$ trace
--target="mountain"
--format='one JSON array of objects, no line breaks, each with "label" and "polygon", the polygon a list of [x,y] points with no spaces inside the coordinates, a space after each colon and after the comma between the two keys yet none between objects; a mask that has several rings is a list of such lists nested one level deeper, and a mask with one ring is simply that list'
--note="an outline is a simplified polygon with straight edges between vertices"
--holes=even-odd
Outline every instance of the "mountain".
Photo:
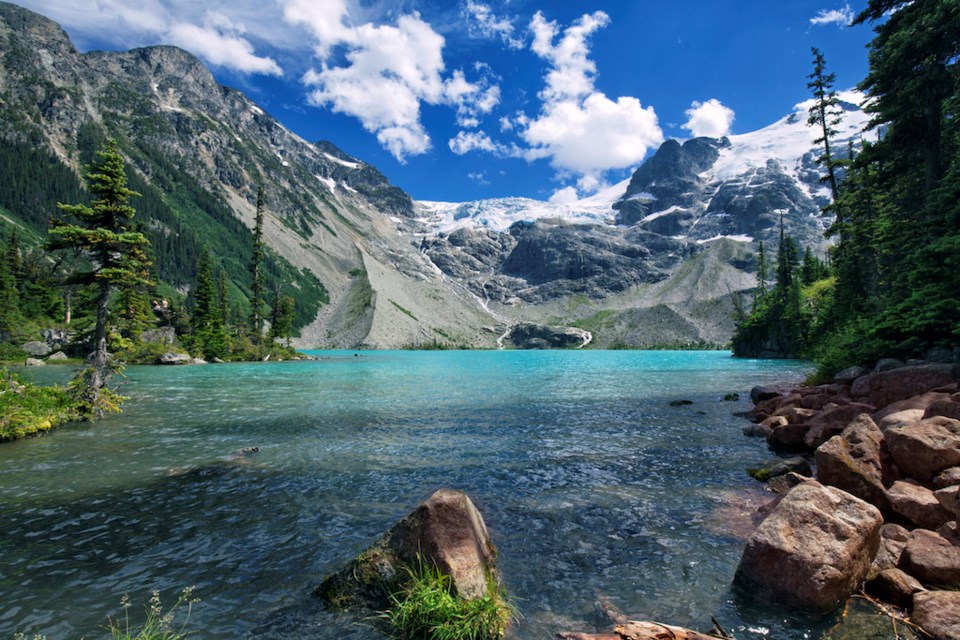
[{"label": "mountain", "polygon": [[[803,244],[823,250],[821,206],[825,201],[804,107],[762,131],[727,138],[668,141],[626,181],[587,199],[563,205],[513,197],[465,203],[416,202],[373,167],[325,141],[308,142],[293,134],[239,91],[219,85],[202,62],[178,48],[162,46],[127,51],[78,53],[58,24],[15,5],[0,3],[0,227],[17,226],[25,238],[42,239],[57,202],[76,202],[84,197],[80,174],[96,148],[108,137],[116,139],[127,161],[131,187],[142,195],[133,202],[155,250],[161,280],[185,293],[192,284],[198,255],[206,245],[230,280],[230,295],[241,314],[248,308],[250,260],[257,188],[264,187],[268,290],[279,289],[296,297],[300,347],[494,346],[507,341],[512,325],[577,326],[593,333],[593,346],[637,346],[672,343],[725,343],[731,336],[733,307],[740,294],[754,287],[755,240],[775,246],[780,221]],[[847,95],[844,137],[852,137],[866,118]]]}]

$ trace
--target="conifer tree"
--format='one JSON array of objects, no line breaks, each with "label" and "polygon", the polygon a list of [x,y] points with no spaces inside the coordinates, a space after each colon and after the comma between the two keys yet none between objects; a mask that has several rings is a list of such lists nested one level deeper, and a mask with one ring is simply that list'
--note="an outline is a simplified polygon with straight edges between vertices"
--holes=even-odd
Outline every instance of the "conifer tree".
[{"label": "conifer tree", "polygon": [[79,249],[90,259],[89,268],[72,274],[69,281],[96,287],[93,353],[89,359],[90,367],[81,373],[76,385],[90,414],[99,414],[106,410],[117,410],[117,396],[107,392],[106,386],[116,367],[108,355],[107,342],[110,297],[114,289],[149,285],[148,239],[132,229],[136,210],[129,204],[130,197],[140,195],[128,188],[124,162],[115,141],[110,140],[97,153],[85,176],[88,188],[93,198],[91,204],[57,204],[60,209],[74,218],[74,223],[54,219],[50,232],[49,249]]},{"label": "conifer tree", "polygon": [[0,247],[0,341],[7,341],[12,340],[17,329],[22,321],[19,306],[19,295],[16,285],[16,281],[10,267],[10,261],[8,257],[9,247],[5,251]]},{"label": "conifer tree", "polygon": [[195,305],[192,320],[194,346],[207,358],[224,357],[229,349],[229,338],[226,332],[220,312],[221,305],[213,275],[212,262],[209,249],[207,247],[201,254],[197,270],[197,278],[194,290]]},{"label": "conifer tree", "polygon": [[264,205],[263,190],[260,186],[257,195],[257,205],[255,221],[253,254],[250,267],[252,280],[251,293],[251,327],[254,344],[260,344],[263,332],[264,285],[262,272],[263,252],[263,211]]},{"label": "conifer tree", "polygon": [[[836,91],[832,88],[836,77],[834,73],[827,73],[825,59],[819,48],[813,47],[811,51],[814,59],[814,70],[809,76],[808,88],[813,91],[814,103],[809,109],[808,126],[817,126],[821,134],[814,140],[814,144],[822,145],[823,151],[817,162],[827,170],[824,180],[829,185],[834,206],[839,198],[839,191],[837,169],[840,162],[834,158],[831,148],[831,139],[839,133],[836,128],[842,121],[842,113]],[[837,217],[837,229],[841,227],[840,213],[835,210],[834,212]]]},{"label": "conifer tree", "polygon": [[290,295],[281,295],[279,289],[275,291],[271,322],[270,335],[274,340],[281,339],[287,339],[287,346],[290,346],[295,315],[295,301]]}]

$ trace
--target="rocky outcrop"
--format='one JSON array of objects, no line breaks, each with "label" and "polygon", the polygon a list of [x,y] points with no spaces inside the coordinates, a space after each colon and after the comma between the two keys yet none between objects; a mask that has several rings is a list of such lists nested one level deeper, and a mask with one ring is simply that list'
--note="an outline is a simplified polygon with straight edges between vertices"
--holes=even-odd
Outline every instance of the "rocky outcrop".
[{"label": "rocky outcrop", "polygon": [[481,515],[467,495],[459,491],[440,489],[341,570],[329,577],[316,589],[315,594],[338,608],[365,606],[377,611],[386,608],[388,596],[396,592],[403,583],[410,570],[416,570],[422,565],[434,567],[450,577],[457,594],[462,598],[475,599],[486,595],[491,584],[499,584],[499,575],[496,563],[496,551]]},{"label": "rocky outcrop", "polygon": [[166,352],[156,359],[156,364],[163,365],[185,365],[193,363],[193,359],[189,354],[172,352]]},{"label": "rocky outcrop", "polygon": [[960,365],[945,364],[922,365],[906,366],[870,374],[857,379],[851,386],[850,396],[877,407],[885,407],[895,402],[955,384],[960,380]]},{"label": "rocky outcrop", "polygon": [[554,327],[538,325],[531,323],[523,323],[513,326],[505,336],[505,340],[513,344],[518,349],[560,349],[579,348],[588,344],[591,339],[590,333],[574,327]]},{"label": "rocky outcrop", "polygon": [[908,475],[919,480],[927,482],[944,470],[948,468],[960,465],[960,421],[943,417],[934,417],[909,425],[888,430],[885,435],[887,446],[894,461]]},{"label": "rocky outcrop", "polygon": [[757,529],[748,541],[736,573],[735,582],[754,598],[824,611],[834,608],[852,594],[867,574],[880,543],[880,528],[883,522],[879,509],[839,489],[824,486],[815,481],[808,481],[791,490]]},{"label": "rocky outcrop", "polygon": [[911,533],[900,560],[899,567],[919,580],[925,585],[942,588],[960,588],[960,548],[933,531],[918,529]]},{"label": "rocky outcrop", "polygon": [[951,514],[941,505],[934,492],[913,480],[908,479],[901,481],[895,481],[886,493],[891,510],[907,518],[915,526],[932,530],[936,529],[951,519]]},{"label": "rocky outcrop", "polygon": [[20,346],[20,349],[25,352],[30,356],[36,358],[40,358],[46,356],[52,352],[51,346],[46,341],[31,341],[25,343]]}]

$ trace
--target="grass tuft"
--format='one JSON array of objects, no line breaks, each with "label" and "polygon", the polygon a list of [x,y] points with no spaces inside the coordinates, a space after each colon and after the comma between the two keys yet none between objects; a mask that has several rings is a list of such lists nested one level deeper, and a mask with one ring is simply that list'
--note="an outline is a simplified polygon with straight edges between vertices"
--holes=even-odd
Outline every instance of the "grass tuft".
[{"label": "grass tuft", "polygon": [[517,615],[514,607],[508,602],[502,589],[491,576],[488,580],[487,593],[480,599],[465,599],[456,594],[451,577],[439,570],[420,561],[417,568],[409,569],[410,577],[403,589],[391,596],[392,608],[385,614],[398,637],[410,639],[437,640],[498,640],[503,637],[509,622]]},{"label": "grass tuft", "polygon": [[[112,640],[183,640],[190,634],[186,629],[193,607],[200,599],[193,596],[193,587],[187,587],[182,591],[177,600],[168,610],[164,611],[161,601],[159,591],[153,591],[146,610],[146,619],[141,627],[131,627],[129,617],[130,600],[126,594],[120,599],[124,611],[122,623],[118,620],[111,620],[108,626],[111,633]],[[185,606],[186,610],[182,621],[178,626],[174,625],[180,609]]]}]

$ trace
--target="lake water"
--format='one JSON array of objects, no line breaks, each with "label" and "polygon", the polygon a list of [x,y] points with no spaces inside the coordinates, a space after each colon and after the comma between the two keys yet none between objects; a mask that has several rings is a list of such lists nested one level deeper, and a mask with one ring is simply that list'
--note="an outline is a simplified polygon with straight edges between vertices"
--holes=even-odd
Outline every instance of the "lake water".
[{"label": "lake water", "polygon": [[[783,613],[739,604],[729,587],[743,544],[727,514],[755,499],[758,489],[743,469],[770,457],[763,441],[742,436],[745,420],[732,414],[747,409],[752,385],[800,379],[810,370],[804,363],[732,359],[727,352],[488,352],[317,352],[319,361],[128,369],[126,412],[92,424],[68,426],[44,437],[0,445],[0,640],[18,631],[44,633],[53,640],[103,637],[108,614],[118,615],[121,595],[129,592],[136,617],[155,588],[168,604],[188,584],[204,600],[195,607],[189,626],[204,640],[248,638],[381,638],[362,616],[331,613],[309,595],[313,588],[439,487],[463,489],[475,500],[498,547],[504,580],[522,614],[514,637],[550,639],[559,630],[592,630],[606,623],[593,602],[600,596],[633,617],[709,630],[712,615],[741,638],[816,639],[828,621],[786,620]],[[261,448],[246,464],[234,464],[225,457],[244,446]],[[51,367],[28,372],[36,378],[65,377],[67,370]],[[722,400],[737,391],[741,401]],[[669,406],[677,398],[693,404]]]}]

